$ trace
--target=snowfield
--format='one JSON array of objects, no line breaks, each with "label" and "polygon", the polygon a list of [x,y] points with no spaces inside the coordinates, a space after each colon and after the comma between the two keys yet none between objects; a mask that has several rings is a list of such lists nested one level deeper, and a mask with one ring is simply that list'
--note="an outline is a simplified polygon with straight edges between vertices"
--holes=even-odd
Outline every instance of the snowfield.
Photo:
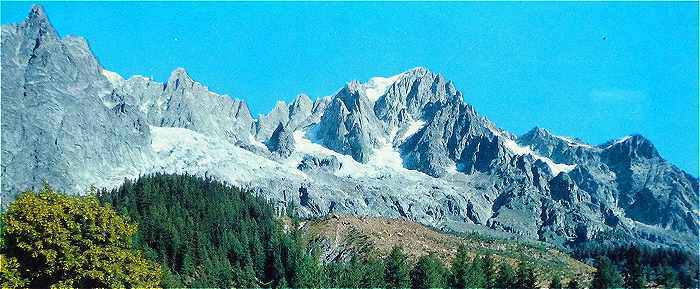
[{"label": "snowfield", "polygon": [[151,126],[151,133],[153,141],[151,147],[155,155],[154,167],[156,171],[171,173],[186,173],[201,175],[214,175],[223,177],[225,181],[238,186],[246,187],[253,181],[269,178],[295,178],[300,180],[306,178],[305,174],[296,169],[290,169],[279,163],[239,147],[225,140],[215,137],[206,136],[188,129],[157,127]]},{"label": "snowfield", "polygon": [[362,85],[365,90],[365,94],[372,103],[378,100],[394,82],[395,82],[404,74],[399,74],[389,77],[375,77],[371,78],[368,82]]}]

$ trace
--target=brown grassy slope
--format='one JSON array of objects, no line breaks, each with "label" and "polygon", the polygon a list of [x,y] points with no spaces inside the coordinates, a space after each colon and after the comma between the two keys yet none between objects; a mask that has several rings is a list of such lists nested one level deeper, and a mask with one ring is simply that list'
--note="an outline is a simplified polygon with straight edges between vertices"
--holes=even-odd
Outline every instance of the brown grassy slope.
[{"label": "brown grassy slope", "polygon": [[332,215],[323,219],[309,221],[306,225],[311,239],[322,247],[327,259],[333,259],[352,251],[370,253],[386,256],[393,246],[402,246],[413,262],[422,255],[433,253],[445,262],[450,263],[460,243],[465,244],[470,252],[470,256],[491,254],[498,262],[505,261],[516,266],[523,262],[527,262],[535,268],[540,285],[547,286],[554,275],[559,275],[566,283],[574,277],[580,282],[588,283],[595,269],[578,261],[544,243],[538,242],[522,242],[485,237],[475,234],[468,234],[463,237],[440,232],[425,226],[403,219],[391,219],[375,217],[363,217],[347,215]]}]

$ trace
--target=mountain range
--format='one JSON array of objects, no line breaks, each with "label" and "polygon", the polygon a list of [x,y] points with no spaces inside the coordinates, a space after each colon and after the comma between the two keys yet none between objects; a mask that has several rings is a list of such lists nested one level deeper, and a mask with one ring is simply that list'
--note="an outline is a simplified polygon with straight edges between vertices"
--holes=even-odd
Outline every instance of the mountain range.
[{"label": "mountain range", "polygon": [[298,206],[302,216],[311,217],[339,213],[370,216],[401,217],[437,228],[454,231],[478,230],[504,232],[518,238],[539,240],[559,244],[589,240],[602,233],[612,231],[641,242],[698,249],[698,179],[663,159],[649,140],[636,134],[594,146],[572,137],[559,136],[538,127],[521,136],[512,135],[476,112],[452,81],[421,66],[390,77],[375,77],[366,82],[350,81],[331,96],[315,99],[299,94],[290,105],[279,101],[270,113],[254,118],[245,102],[209,91],[206,86],[192,79],[183,68],[176,68],[165,83],[138,75],[125,79],[101,66],[83,37],[60,37],[40,6],[34,6],[23,23],[2,26],[2,196],[11,200],[19,191],[39,187],[45,179],[53,187],[72,193],[86,193],[91,187],[114,188],[126,179],[155,172],[207,175],[268,197],[281,211],[293,203]]}]

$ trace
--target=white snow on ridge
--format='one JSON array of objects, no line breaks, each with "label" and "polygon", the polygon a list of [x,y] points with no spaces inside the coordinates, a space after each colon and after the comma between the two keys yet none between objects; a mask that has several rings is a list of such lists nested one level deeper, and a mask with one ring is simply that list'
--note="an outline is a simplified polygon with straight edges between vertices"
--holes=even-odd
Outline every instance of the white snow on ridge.
[{"label": "white snow on ridge", "polygon": [[617,144],[623,143],[624,142],[631,138],[633,136],[628,135],[621,138],[607,146],[606,148],[609,148]]},{"label": "white snow on ridge", "polygon": [[552,172],[555,176],[562,172],[568,172],[574,169],[577,165],[564,164],[556,163],[551,159],[540,155],[535,152],[529,147],[525,147],[518,145],[515,141],[508,137],[504,136],[501,132],[496,129],[489,126],[488,128],[496,135],[503,138],[505,147],[515,154],[522,155],[526,154],[530,155],[534,158],[542,161],[546,163]]},{"label": "white snow on ridge", "polygon": [[101,69],[101,74],[106,77],[109,82],[115,87],[119,86],[123,83],[124,79],[122,76],[115,72],[110,71],[105,69]]},{"label": "white snow on ridge", "polygon": [[594,148],[590,145],[578,142],[568,137],[562,136],[553,135],[553,136],[566,142],[569,146],[576,147],[581,147]]},{"label": "white snow on ridge", "polygon": [[542,161],[546,163],[550,168],[550,169],[555,176],[562,172],[568,172],[574,169],[577,166],[575,165],[555,163],[552,159],[545,157],[539,155],[533,151],[528,147],[524,147],[517,144],[516,142],[509,138],[503,138],[505,139],[504,143],[505,147],[512,151],[514,153],[520,155],[530,155],[534,158]]},{"label": "white snow on ridge", "polygon": [[394,128],[389,134],[387,140],[382,141],[380,148],[373,151],[373,154],[368,163],[373,165],[391,167],[397,169],[404,169],[403,164],[403,160],[397,148],[393,147],[393,141],[397,135],[398,129]]},{"label": "white snow on ridge", "polygon": [[389,77],[375,77],[371,78],[368,82],[362,85],[365,90],[365,94],[372,103],[379,99],[386,91],[389,87],[391,85],[399,79],[403,74],[399,74]]}]

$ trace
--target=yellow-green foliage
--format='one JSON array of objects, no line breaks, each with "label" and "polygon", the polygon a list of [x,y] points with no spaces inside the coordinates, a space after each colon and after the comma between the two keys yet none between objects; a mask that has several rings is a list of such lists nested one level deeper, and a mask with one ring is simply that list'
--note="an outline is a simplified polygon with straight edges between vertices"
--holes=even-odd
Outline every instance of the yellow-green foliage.
[{"label": "yellow-green foliage", "polygon": [[139,251],[133,250],[132,237],[137,233],[137,226],[129,222],[109,207],[101,206],[95,196],[82,197],[70,196],[56,192],[46,186],[38,193],[29,191],[21,194],[9,207],[3,217],[4,225],[4,259],[0,270],[3,288],[23,286],[34,287],[77,287],[84,288],[107,287],[115,288],[138,287],[153,287],[158,285],[161,275],[159,266],[143,258]]}]

